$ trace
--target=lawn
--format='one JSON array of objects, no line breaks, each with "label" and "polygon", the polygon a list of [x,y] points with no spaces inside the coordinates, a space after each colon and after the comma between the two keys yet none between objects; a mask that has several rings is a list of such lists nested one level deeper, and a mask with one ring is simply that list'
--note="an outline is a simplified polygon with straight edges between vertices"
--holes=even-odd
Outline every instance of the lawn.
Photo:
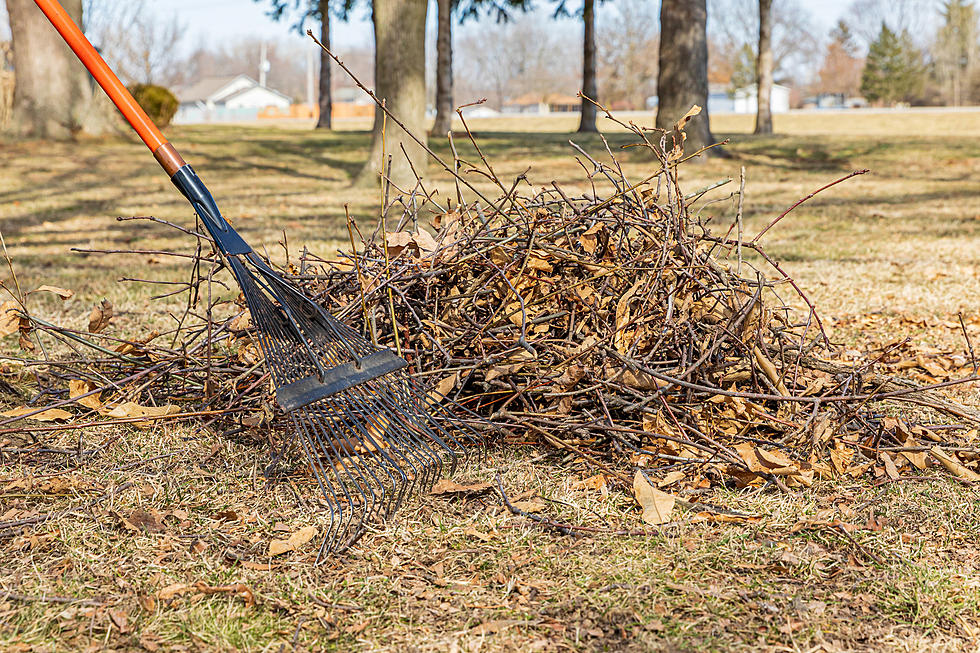
[{"label": "lawn", "polygon": [[[353,551],[314,569],[315,546],[259,563],[235,559],[235,551],[286,537],[312,521],[306,502],[289,487],[263,478],[266,455],[256,445],[175,426],[84,430],[42,439],[52,453],[26,459],[0,431],[0,521],[51,512],[59,518],[0,531],[0,650],[392,650],[975,650],[980,633],[980,494],[936,471],[904,483],[848,479],[819,483],[804,493],[714,490],[702,500],[759,517],[744,524],[686,519],[654,536],[563,537],[510,514],[493,492],[422,497],[363,539]],[[744,166],[746,233],[751,235],[804,195],[858,168],[872,171],[819,194],[784,218],[762,241],[815,301],[841,350],[865,354],[909,336],[920,351],[966,353],[958,314],[977,348],[980,327],[980,111],[777,115],[775,137],[750,137],[751,118],[721,115],[712,122],[717,137],[730,139],[729,157],[683,167],[680,180],[688,192],[731,177],[704,212],[723,231],[735,213],[731,193]],[[76,291],[68,302],[38,294],[32,308],[43,317],[83,329],[93,305],[105,296],[116,306],[115,333],[127,335],[168,324],[180,300],[151,301],[154,286],[121,278],[171,281],[186,278],[187,270],[160,255],[81,253],[72,248],[165,250],[191,247],[162,225],[115,221],[117,216],[149,215],[187,225],[191,213],[140,143],[121,139],[73,144],[22,142],[0,144],[0,228],[21,288],[50,284]],[[362,228],[374,227],[379,193],[347,186],[369,142],[361,123],[324,135],[282,125],[173,127],[168,135],[205,179],[236,228],[280,262],[305,246],[324,255],[348,247],[344,203]],[[599,517],[614,527],[640,528],[639,512],[629,497],[593,490],[552,451],[498,446],[460,472],[461,480],[487,481],[499,473],[509,495],[544,499],[557,517],[574,523]],[[568,141],[607,161],[600,137],[571,134],[570,118],[474,120],[470,126],[502,179],[527,172],[531,184],[586,192],[583,169]],[[629,148],[616,153],[628,175],[638,178],[654,170],[650,158]],[[425,177],[445,195],[452,190],[449,176],[432,166]],[[612,127],[604,134],[614,152],[630,138]],[[958,400],[976,402],[976,387],[951,391]],[[0,352],[15,353],[14,337],[0,341]],[[436,141],[436,152],[449,157],[449,144]],[[457,136],[461,156],[476,154]]]}]

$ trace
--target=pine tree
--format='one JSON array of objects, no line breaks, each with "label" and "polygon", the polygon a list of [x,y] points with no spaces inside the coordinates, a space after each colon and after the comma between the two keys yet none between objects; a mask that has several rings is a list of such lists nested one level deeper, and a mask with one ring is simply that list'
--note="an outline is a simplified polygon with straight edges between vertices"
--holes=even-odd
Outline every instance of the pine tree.
[{"label": "pine tree", "polygon": [[925,72],[921,53],[915,46],[907,30],[898,35],[883,23],[878,37],[871,43],[861,82],[861,91],[868,100],[890,105],[900,101],[909,101],[921,88]]}]

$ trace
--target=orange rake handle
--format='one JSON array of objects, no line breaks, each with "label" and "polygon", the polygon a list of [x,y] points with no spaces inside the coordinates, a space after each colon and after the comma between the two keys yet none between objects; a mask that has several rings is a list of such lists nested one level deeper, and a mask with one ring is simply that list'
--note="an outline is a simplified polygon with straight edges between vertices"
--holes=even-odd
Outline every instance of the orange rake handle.
[{"label": "orange rake handle", "polygon": [[180,156],[137,102],[57,0],[35,0],[37,5],[99,84],[164,168],[170,176],[185,164]]}]

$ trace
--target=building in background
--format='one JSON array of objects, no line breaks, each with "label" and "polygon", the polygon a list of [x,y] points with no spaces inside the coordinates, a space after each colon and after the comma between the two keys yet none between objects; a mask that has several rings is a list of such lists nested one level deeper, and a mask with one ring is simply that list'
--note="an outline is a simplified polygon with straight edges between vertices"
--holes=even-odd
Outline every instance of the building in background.
[{"label": "building in background", "polygon": [[258,119],[260,112],[271,109],[288,111],[292,103],[292,98],[276,90],[262,85],[247,75],[241,74],[236,76],[205,78],[189,86],[175,88],[174,91],[180,103],[179,108],[173,122],[180,124],[196,123],[249,121]]},{"label": "building in background", "polygon": [[581,99],[573,95],[566,95],[552,94],[544,95],[529,93],[503,103],[502,112],[506,114],[534,114],[541,115],[553,113],[572,113],[579,112],[581,108]]},{"label": "building in background", "polygon": [[[753,85],[740,88],[733,91],[728,84],[715,83],[709,85],[708,110],[710,115],[729,113],[744,114],[755,114],[757,110],[757,88]],[[781,113],[789,111],[791,90],[789,87],[779,84],[773,84],[771,99],[771,109],[773,113]]]}]

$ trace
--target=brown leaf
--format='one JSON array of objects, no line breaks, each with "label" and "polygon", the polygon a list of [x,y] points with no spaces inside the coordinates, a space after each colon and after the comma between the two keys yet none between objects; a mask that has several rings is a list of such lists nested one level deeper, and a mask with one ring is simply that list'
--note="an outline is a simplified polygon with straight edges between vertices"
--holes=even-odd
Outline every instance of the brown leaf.
[{"label": "brown leaf", "polygon": [[480,482],[467,485],[461,485],[449,479],[444,478],[435,483],[429,494],[436,495],[459,494],[473,494],[482,492],[491,487],[491,483],[484,483]]},{"label": "brown leaf", "polygon": [[880,458],[883,464],[887,476],[892,480],[897,480],[900,476],[898,469],[892,457],[886,452],[880,452]]},{"label": "brown leaf", "polygon": [[252,322],[250,312],[246,309],[244,312],[234,318],[229,325],[229,331],[236,333],[248,330],[252,327]]},{"label": "brown leaf", "polygon": [[106,299],[102,299],[100,304],[95,306],[92,311],[89,318],[88,331],[92,333],[98,333],[105,329],[110,322],[113,316],[113,305]]},{"label": "brown leaf", "polygon": [[952,456],[937,446],[930,448],[930,452],[949,472],[962,479],[974,482],[980,481],[980,475],[963,465]]},{"label": "brown leaf", "polygon": [[0,337],[10,335],[18,331],[20,323],[19,313],[21,309],[17,302],[11,300],[0,303]]},{"label": "brown leaf", "polygon": [[544,511],[547,505],[542,501],[534,499],[536,500],[516,501],[512,502],[513,507],[521,511],[529,513],[536,513]]},{"label": "brown leaf", "polygon": [[114,609],[110,608],[107,612],[112,622],[119,630],[123,634],[130,632],[130,627],[127,614],[123,611],[119,609]]},{"label": "brown leaf", "polygon": [[292,534],[285,540],[271,540],[269,548],[268,556],[276,556],[291,551],[297,550],[314,538],[317,534],[318,530],[316,526],[308,526],[297,531]]},{"label": "brown leaf", "polygon": [[[73,414],[61,409],[48,409],[27,418],[32,420],[44,422],[71,418]],[[0,414],[5,417],[16,417],[23,416],[38,410],[38,408],[34,407],[24,406],[8,410]]]},{"label": "brown leaf", "polygon": [[[95,390],[97,386],[91,382],[79,379],[72,379],[69,383],[69,397],[73,399],[79,397]],[[88,408],[97,409],[101,408],[103,404],[100,398],[101,392],[99,392],[78,400],[77,403]]]},{"label": "brown leaf", "polygon": [[153,510],[148,510],[136,509],[128,517],[123,518],[123,526],[128,530],[140,532],[155,533],[164,531],[163,518],[161,514]]},{"label": "brown leaf", "polygon": [[104,413],[107,417],[120,419],[125,418],[151,418],[164,416],[179,413],[180,409],[176,406],[172,405],[167,405],[155,407],[142,406],[134,402],[130,401],[113,408]]},{"label": "brown leaf", "polygon": [[65,289],[49,285],[43,285],[30,292],[49,292],[55,294],[63,300],[71,299],[70,298],[75,295],[73,290]]},{"label": "brown leaf", "polygon": [[643,509],[642,516],[643,521],[651,525],[659,525],[668,523],[675,504],[675,497],[653,487],[646,479],[641,470],[637,470],[633,482],[634,496]]}]

